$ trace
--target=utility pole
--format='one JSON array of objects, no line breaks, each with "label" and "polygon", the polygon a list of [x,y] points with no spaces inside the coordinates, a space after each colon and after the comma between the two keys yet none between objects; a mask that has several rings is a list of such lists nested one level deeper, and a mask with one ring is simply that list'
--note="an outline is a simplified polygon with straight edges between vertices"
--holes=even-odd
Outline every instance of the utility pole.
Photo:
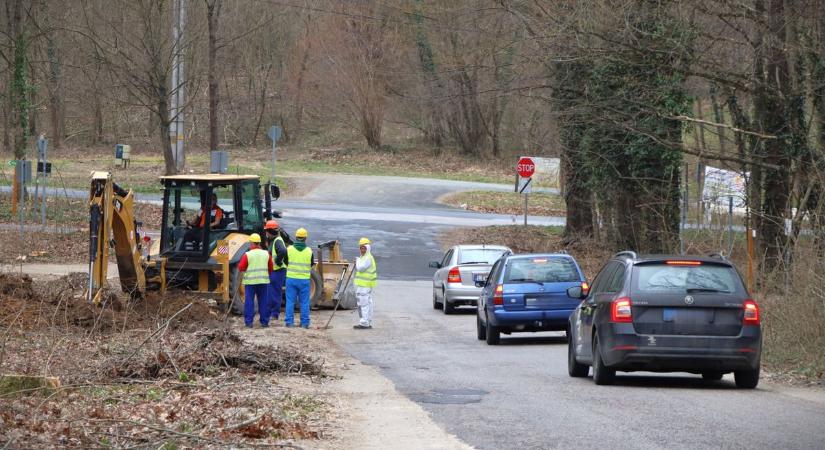
[{"label": "utility pole", "polygon": [[172,79],[172,97],[170,103],[170,115],[172,119],[170,126],[170,138],[177,171],[183,171],[185,164],[184,141],[185,133],[183,109],[185,104],[185,80],[183,58],[183,44],[185,32],[185,8],[186,0],[175,0],[173,7],[173,56]]}]

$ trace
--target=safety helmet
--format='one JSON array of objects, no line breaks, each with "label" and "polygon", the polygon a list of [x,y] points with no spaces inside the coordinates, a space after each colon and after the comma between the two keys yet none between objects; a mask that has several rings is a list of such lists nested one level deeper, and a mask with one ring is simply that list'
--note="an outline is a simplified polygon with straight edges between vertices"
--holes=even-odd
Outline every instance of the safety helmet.
[{"label": "safety helmet", "polygon": [[371,243],[371,242],[368,238],[364,237],[362,237],[359,241],[359,246],[372,244]]},{"label": "safety helmet", "polygon": [[279,225],[277,221],[273,220],[267,220],[265,224],[264,229],[279,229]]},{"label": "safety helmet", "polygon": [[299,228],[296,232],[295,234],[296,238],[306,238],[308,235],[307,230],[304,228]]},{"label": "safety helmet", "polygon": [[249,236],[248,241],[251,243],[259,243],[261,242],[261,238],[259,234],[257,233],[253,233]]}]

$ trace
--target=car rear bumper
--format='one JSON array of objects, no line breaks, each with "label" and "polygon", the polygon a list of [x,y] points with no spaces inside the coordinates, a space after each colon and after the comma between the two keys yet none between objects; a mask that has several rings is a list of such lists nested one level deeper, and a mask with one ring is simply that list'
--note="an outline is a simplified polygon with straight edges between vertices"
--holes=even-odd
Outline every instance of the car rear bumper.
[{"label": "car rear bumper", "polygon": [[660,335],[641,335],[627,332],[627,328],[633,329],[631,324],[611,324],[617,332],[609,334],[599,332],[599,338],[602,345],[602,356],[605,364],[618,370],[629,371],[639,370],[650,371],[683,371],[692,372],[715,371],[728,372],[736,370],[756,369],[760,365],[761,349],[761,330],[757,327],[744,327],[739,336],[682,336]]},{"label": "car rear bumper", "polygon": [[474,287],[467,287],[456,283],[457,284],[449,284],[445,290],[445,300],[452,305],[471,305],[475,306],[477,303],[482,289]]},{"label": "car rear bumper", "polygon": [[500,328],[504,331],[557,331],[567,329],[569,316],[573,311],[573,309],[552,310],[530,310],[516,311],[500,309],[496,309],[492,313],[490,320],[492,325]]}]

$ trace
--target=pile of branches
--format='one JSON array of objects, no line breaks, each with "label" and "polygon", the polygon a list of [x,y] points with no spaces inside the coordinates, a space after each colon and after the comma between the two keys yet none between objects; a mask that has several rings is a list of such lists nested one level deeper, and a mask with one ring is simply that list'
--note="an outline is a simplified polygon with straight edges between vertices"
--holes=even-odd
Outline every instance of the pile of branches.
[{"label": "pile of branches", "polygon": [[108,365],[108,371],[111,376],[117,378],[146,379],[179,378],[182,374],[211,376],[216,374],[222,370],[232,368],[251,373],[275,373],[322,377],[326,375],[323,369],[323,360],[300,349],[288,346],[274,347],[248,344],[235,332],[227,328],[200,331],[188,336],[186,341],[181,340],[181,335],[173,334],[166,337],[159,337],[154,350],[149,350],[142,346],[125,356],[113,359]]}]

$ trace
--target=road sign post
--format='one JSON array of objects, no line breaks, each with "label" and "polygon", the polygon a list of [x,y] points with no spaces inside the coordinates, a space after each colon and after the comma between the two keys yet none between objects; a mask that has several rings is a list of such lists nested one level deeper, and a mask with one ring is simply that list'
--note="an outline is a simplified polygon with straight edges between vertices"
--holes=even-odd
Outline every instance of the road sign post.
[{"label": "road sign post", "polygon": [[47,161],[47,151],[48,141],[42,134],[37,141],[38,151],[38,160],[37,175],[39,178],[42,166],[43,182],[43,192],[41,202],[41,224],[45,229],[46,223],[46,206],[47,196],[48,174],[50,170],[50,165]]},{"label": "road sign post", "polygon": [[268,131],[268,136],[272,141],[272,166],[271,181],[275,183],[276,169],[275,171],[276,159],[276,146],[278,141],[282,135],[282,131],[281,127],[277,126],[271,126]]},{"label": "road sign post", "polygon": [[517,188],[517,192],[524,194],[524,225],[527,226],[528,206],[528,198],[531,191],[531,185],[532,177],[535,172],[535,163],[531,157],[521,157],[518,161],[515,168],[517,173],[520,178]]}]

